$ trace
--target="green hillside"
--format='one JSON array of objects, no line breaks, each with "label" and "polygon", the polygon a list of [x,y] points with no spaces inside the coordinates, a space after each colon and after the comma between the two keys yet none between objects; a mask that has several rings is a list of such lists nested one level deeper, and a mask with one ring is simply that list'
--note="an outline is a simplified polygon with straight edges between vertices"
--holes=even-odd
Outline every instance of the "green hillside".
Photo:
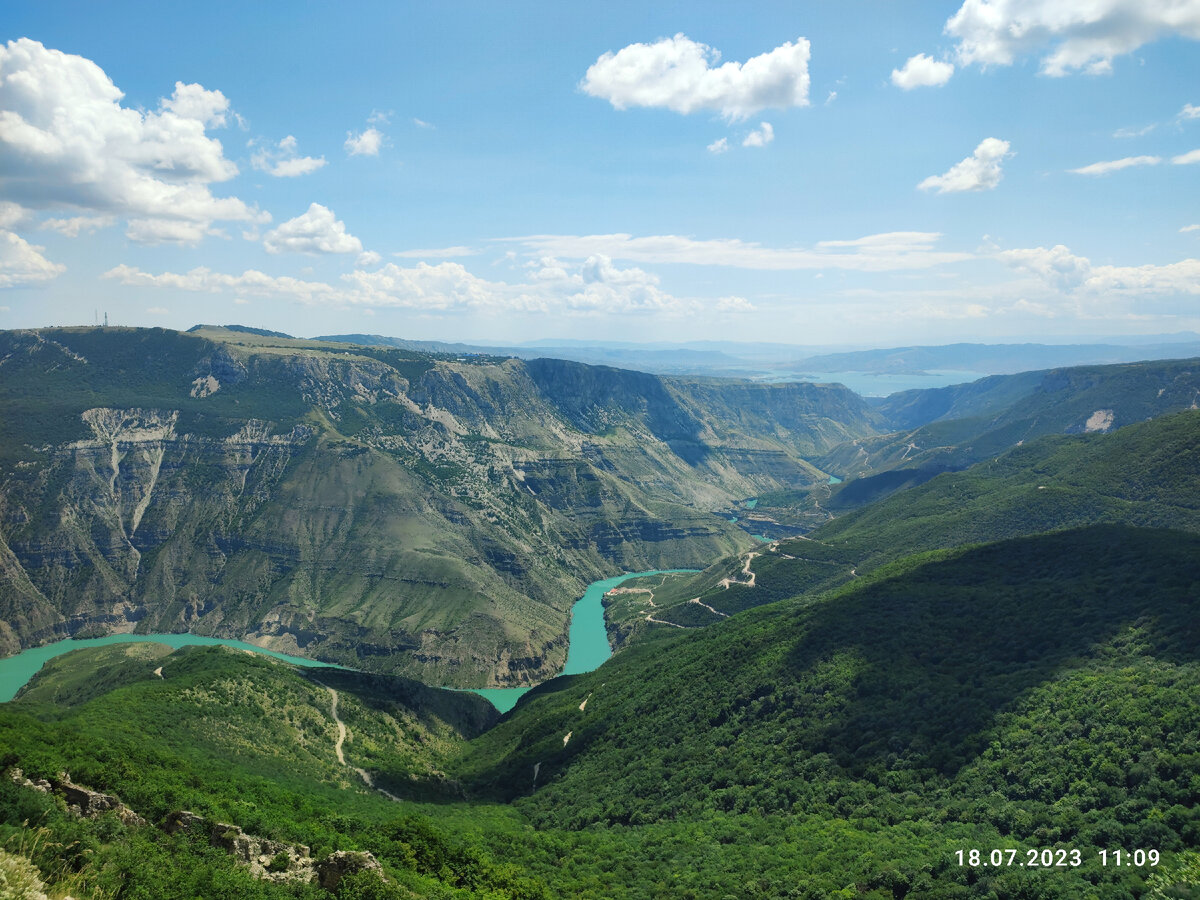
[{"label": "green hillside", "polygon": [[[499,725],[475,740],[459,771],[517,806],[542,828],[630,827],[672,822],[721,859],[724,839],[768,869],[756,874],[767,880],[789,876],[805,888],[797,896],[828,896],[847,884],[921,896],[1133,897],[1143,873],[1105,871],[1095,858],[1097,849],[1154,845],[1166,853],[1198,848],[1200,831],[1197,815],[1200,654],[1200,538],[1176,532],[1100,527],[917,557],[895,564],[831,596],[761,608],[708,629],[637,646],[595,673],[558,682],[560,690],[535,692]],[[956,847],[1080,847],[1087,861],[1077,871],[973,873],[953,864]],[[773,833],[770,851],[748,847],[764,830]],[[765,819],[774,825],[756,830],[748,822]]]},{"label": "green hillside", "polygon": [[813,460],[822,468],[848,481],[861,478],[895,469],[930,469],[937,471],[960,469],[1048,434],[1104,433],[1158,416],[1195,407],[1200,397],[1200,360],[1190,359],[1065,368],[1007,376],[993,376],[970,384],[925,391],[911,391],[889,397],[878,409],[900,430],[885,436],[851,441]]},{"label": "green hillside", "polygon": [[[669,578],[650,594],[620,594],[610,598],[609,615],[615,642],[622,643],[663,631],[666,625],[701,628],[749,607],[837,585],[908,554],[1104,523],[1179,529],[1200,534],[1200,413],[1191,410],[1124,427],[1110,434],[1046,436],[959,472],[947,473],[833,519],[801,539],[781,541],[717,561],[698,575]],[[749,586],[748,567],[756,579]],[[640,585],[628,581],[626,591]]]},{"label": "green hillside", "polygon": [[[365,873],[343,884],[338,897],[640,898],[715,897],[1129,898],[1190,896],[1200,841],[1200,710],[1193,701],[1200,686],[1200,538],[1179,532],[1110,526],[909,557],[839,590],[757,608],[710,628],[636,645],[591,674],[559,679],[537,689],[498,723],[478,698],[325,670],[315,673],[221,649],[160,650],[131,644],[69,654],[48,667],[19,700],[0,709],[2,761],[36,780],[68,768],[72,781],[118,796],[148,823],[70,818],[49,794],[0,781],[0,837],[80,897],[330,897],[313,883],[266,883],[196,829],[171,836],[156,825],[180,808],[322,858],[336,851],[370,851],[382,864],[386,884]],[[1078,851],[1079,865],[987,869],[957,863],[970,850],[1010,850],[1024,863],[1030,851]],[[1102,866],[1098,852],[1122,847],[1158,850],[1158,866]],[[347,729],[346,766],[337,763],[331,686]],[[399,802],[369,788],[350,767],[361,766]]]}]

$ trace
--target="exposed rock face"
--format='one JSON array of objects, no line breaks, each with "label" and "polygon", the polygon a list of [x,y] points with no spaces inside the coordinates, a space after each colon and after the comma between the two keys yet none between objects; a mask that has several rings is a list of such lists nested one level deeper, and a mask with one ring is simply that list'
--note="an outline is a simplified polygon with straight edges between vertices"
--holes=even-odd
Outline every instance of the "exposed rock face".
[{"label": "exposed rock face", "polygon": [[293,846],[267,839],[245,834],[239,826],[217,823],[212,826],[211,843],[229,852],[237,862],[247,867],[253,876],[265,880],[278,882],[291,881],[311,881],[314,876],[314,864],[308,847],[301,845]]},{"label": "exposed rock face", "polygon": [[[282,346],[269,352],[160,330],[88,330],[0,333],[0,414],[16,431],[0,449],[0,653],[79,633],[186,631],[235,638],[362,668],[460,687],[532,684],[557,673],[565,660],[569,608],[587,582],[620,570],[695,566],[751,545],[748,535],[715,512],[758,492],[825,481],[801,454],[874,429],[875,413],[843,387],[685,381],[551,360],[463,363],[389,351]],[[61,398],[52,416],[31,415],[48,395]]]},{"label": "exposed rock face", "polygon": [[382,879],[384,875],[380,863],[367,851],[336,851],[316,864],[316,872],[319,885],[326,890],[335,891],[343,877],[360,871],[367,871],[375,873]]},{"label": "exposed rock face", "polygon": [[130,826],[143,826],[147,824],[144,819],[124,804],[116,797],[92,790],[72,783],[68,773],[62,771],[56,779],[43,779],[31,780],[25,777],[20,768],[13,768],[10,772],[10,778],[16,784],[47,793],[54,793],[64,797],[68,810],[81,817],[96,818],[106,812],[113,811],[124,824]]}]

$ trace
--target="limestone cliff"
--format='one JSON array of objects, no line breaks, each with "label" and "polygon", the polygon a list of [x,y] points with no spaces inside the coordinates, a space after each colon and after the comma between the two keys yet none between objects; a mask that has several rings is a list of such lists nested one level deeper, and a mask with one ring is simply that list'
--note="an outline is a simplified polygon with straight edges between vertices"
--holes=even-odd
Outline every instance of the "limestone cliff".
[{"label": "limestone cliff", "polygon": [[845,388],[667,380],[648,375],[546,360],[451,358],[231,333],[122,329],[59,329],[0,333],[0,410],[6,423],[0,458],[0,653],[64,636],[119,631],[183,631],[248,639],[265,646],[438,683],[465,686],[524,684],[554,675],[564,661],[569,607],[588,581],[621,570],[700,565],[751,544],[748,536],[715,512],[759,491],[806,486],[825,478],[802,458],[848,437],[874,434],[877,415]]}]

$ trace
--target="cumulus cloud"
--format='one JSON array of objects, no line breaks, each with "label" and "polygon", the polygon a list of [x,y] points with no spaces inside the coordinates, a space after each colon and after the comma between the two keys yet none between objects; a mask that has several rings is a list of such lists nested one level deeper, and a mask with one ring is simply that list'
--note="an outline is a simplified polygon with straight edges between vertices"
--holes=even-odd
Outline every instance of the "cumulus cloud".
[{"label": "cumulus cloud", "polygon": [[443,262],[433,265],[422,262],[410,268],[389,263],[374,271],[357,270],[342,277],[340,285],[282,277],[273,277],[252,269],[235,276],[198,268],[185,273],[152,274],[124,264],[106,272],[103,277],[131,287],[289,299],[310,306],[352,307],[393,307],[435,312],[479,311],[484,312],[560,312],[584,314],[657,312],[673,314],[695,308],[696,304],[671,296],[660,288],[657,277],[636,268],[621,269],[604,256],[594,256],[580,263],[560,264],[550,258],[533,264],[528,282],[510,283],[481,279],[456,262]]},{"label": "cumulus cloud", "polygon": [[219,91],[208,91],[198,84],[187,84],[177,81],[172,97],[163,99],[160,103],[161,109],[169,111],[182,118],[196,120],[208,127],[224,127],[226,123],[226,114],[230,108],[229,100]]},{"label": "cumulus cloud", "polygon": [[8,230],[16,227],[26,221],[30,216],[30,212],[18,204],[8,201],[0,201],[0,229]]},{"label": "cumulus cloud", "polygon": [[372,251],[364,251],[357,257],[356,266],[361,267],[365,267],[377,265],[382,261],[382,257],[378,252]]},{"label": "cumulus cloud", "polygon": [[367,156],[378,156],[383,144],[384,135],[375,127],[369,127],[363,132],[356,134],[349,132],[343,146],[350,156],[362,155]]},{"label": "cumulus cloud", "polygon": [[1085,284],[1088,289],[1102,294],[1113,293],[1140,295],[1151,294],[1180,295],[1185,294],[1200,295],[1200,259],[1187,259],[1178,262],[1164,265],[1147,265],[1132,267],[1104,266],[1093,268],[1091,276]]},{"label": "cumulus cloud", "polygon": [[1178,115],[1179,120],[1187,120],[1200,118],[1200,106],[1197,106],[1190,104],[1185,104]]},{"label": "cumulus cloud", "polygon": [[1200,163],[1200,149],[1196,149],[1183,154],[1172,157],[1171,162],[1176,165]]},{"label": "cumulus cloud", "polygon": [[996,255],[1000,260],[1010,267],[1036,275],[1049,284],[1061,290],[1071,290],[1082,284],[1088,276],[1091,270],[1090,261],[1085,257],[1073,255],[1064,245],[1057,245],[1052,248],[1041,247],[1001,251]]},{"label": "cumulus cloud", "polygon": [[66,218],[47,218],[39,224],[40,229],[51,230],[70,238],[74,238],[83,233],[92,233],[99,229],[112,226],[116,220],[114,216],[78,216]]},{"label": "cumulus cloud", "polygon": [[803,37],[743,62],[719,63],[720,53],[708,45],[694,41],[680,33],[652,44],[636,43],[602,55],[587,71],[579,87],[587,94],[610,102],[614,108],[643,107],[665,108],[683,114],[704,110],[714,110],[730,121],[744,119],[764,109],[808,106],[810,43]]},{"label": "cumulus cloud", "polygon": [[[224,122],[229,103],[219,92],[180,83],[155,113],[121,106],[123,95],[99,66],[85,58],[50,49],[25,37],[0,47],[0,191],[16,202],[34,209],[64,208],[127,218],[191,223],[195,235],[203,236],[214,220],[267,221],[269,217],[234,197],[216,198],[208,186],[234,178],[238,167],[224,156],[221,142],[205,134],[206,127]],[[137,241],[154,232],[136,228],[129,236]]]},{"label": "cumulus cloud", "polygon": [[774,248],[735,239],[698,240],[679,235],[656,235],[637,237],[624,233],[601,235],[533,235],[503,240],[521,242],[532,255],[580,259],[601,255],[614,259],[663,264],[717,265],[758,270],[815,270],[832,269],[866,271],[916,270],[969,259],[971,254],[936,250],[935,245],[942,235],[932,232],[891,232],[847,240],[820,241],[813,248]]},{"label": "cumulus cloud", "polygon": [[1058,245],[1049,249],[1042,247],[1002,251],[996,254],[997,258],[1011,267],[1034,274],[1056,289],[1067,292],[1078,291],[1101,297],[1117,294],[1136,295],[1200,295],[1200,260],[1190,259],[1163,265],[1123,266],[1092,266],[1087,258],[1073,254],[1064,246]]},{"label": "cumulus cloud", "polygon": [[922,190],[935,190],[939,193],[948,193],[994,189],[1002,178],[1001,163],[1011,155],[1009,142],[989,137],[982,141],[971,156],[956,164],[944,174],[926,177],[917,187]]},{"label": "cumulus cloud", "polygon": [[150,244],[174,244],[182,246],[195,245],[206,236],[224,236],[224,232],[219,229],[210,227],[204,221],[192,221],[164,218],[146,218],[144,219],[130,219],[127,223],[126,236],[135,243]]},{"label": "cumulus cloud", "polygon": [[768,122],[760,122],[760,128],[749,133],[743,141],[742,145],[746,147],[763,147],[770,143],[774,140],[774,131],[772,125]]},{"label": "cumulus cloud", "polygon": [[905,90],[909,90],[923,86],[941,86],[949,81],[954,71],[954,65],[948,62],[938,61],[925,54],[919,54],[909,58],[901,69],[893,69],[891,75],[892,84]]},{"label": "cumulus cloud", "polygon": [[323,156],[317,158],[299,155],[297,150],[298,142],[294,136],[288,135],[275,145],[262,146],[255,141],[250,144],[258,148],[251,158],[251,163],[254,168],[276,177],[294,177],[311,173],[327,165]]},{"label": "cumulus cloud", "polygon": [[945,32],[957,40],[956,55],[961,64],[1009,65],[1021,55],[1042,53],[1041,72],[1051,76],[1062,76],[1071,71],[1083,70],[1095,74],[1111,71],[1112,60],[1161,37],[1173,34],[1200,40],[1200,4],[1192,0],[965,0],[959,10],[946,22]]},{"label": "cumulus cloud", "polygon": [[16,287],[41,283],[54,279],[65,270],[65,266],[49,261],[42,255],[43,247],[31,245],[14,233],[0,229],[0,288]]},{"label": "cumulus cloud", "polygon": [[725,136],[709,144],[706,149],[711,153],[718,155],[722,154],[728,151],[728,140]]},{"label": "cumulus cloud", "polygon": [[1160,156],[1144,156],[1128,157],[1116,160],[1097,162],[1083,167],[1070,170],[1071,173],[1086,175],[1104,175],[1130,167],[1157,165],[1162,161]]},{"label": "cumulus cloud", "polygon": [[271,253],[297,252],[311,254],[363,253],[362,243],[358,238],[347,233],[344,222],[340,221],[330,209],[314,202],[305,213],[282,224],[268,232],[263,239],[264,248]]}]

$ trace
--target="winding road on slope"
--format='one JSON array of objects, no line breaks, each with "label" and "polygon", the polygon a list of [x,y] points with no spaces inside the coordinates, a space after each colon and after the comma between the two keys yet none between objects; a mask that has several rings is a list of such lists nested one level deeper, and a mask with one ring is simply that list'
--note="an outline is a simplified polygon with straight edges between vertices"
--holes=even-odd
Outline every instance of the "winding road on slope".
[{"label": "winding road on slope", "polygon": [[338,715],[338,707],[339,697],[336,690],[324,684],[317,682],[331,694],[331,714],[337,727],[338,735],[335,745],[335,753],[339,763],[353,770],[364,782],[370,788],[377,791],[392,800],[399,802],[400,798],[375,785],[371,776],[368,772],[361,768],[350,765],[345,759],[343,747],[348,735],[348,729]]}]

